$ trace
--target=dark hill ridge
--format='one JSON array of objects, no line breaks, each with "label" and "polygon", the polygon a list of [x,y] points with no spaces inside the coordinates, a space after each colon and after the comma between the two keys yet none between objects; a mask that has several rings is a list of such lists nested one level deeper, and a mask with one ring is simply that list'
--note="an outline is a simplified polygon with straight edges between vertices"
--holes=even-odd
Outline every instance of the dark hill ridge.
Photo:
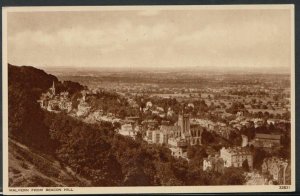
[{"label": "dark hill ridge", "polygon": [[40,93],[47,90],[53,83],[53,82],[58,83],[58,78],[50,74],[48,74],[42,70],[35,68],[31,66],[21,66],[19,67],[14,65],[8,64],[8,85],[16,85],[27,90],[35,90],[39,92],[37,93]]},{"label": "dark hill ridge", "polygon": [[72,94],[78,92],[84,88],[83,86],[76,82],[68,81],[60,82],[54,75],[48,74],[42,70],[29,66],[17,66],[8,64],[8,96],[9,128],[9,136],[20,140],[27,145],[47,149],[47,145],[52,142],[49,138],[49,132],[43,121],[44,117],[44,113],[37,102],[41,94],[49,89],[54,81],[56,88],[56,92],[59,92],[67,90]]},{"label": "dark hill ridge", "polygon": [[[9,64],[8,65],[8,85],[17,85],[15,86],[25,89],[23,90],[28,90],[36,96],[40,96],[41,93],[44,92],[52,86],[53,82],[54,82],[56,86],[57,92],[65,91],[69,91],[72,94],[83,89],[84,87],[78,83],[76,82],[68,81],[60,82],[56,76],[49,74],[48,74],[44,71],[31,66],[17,66]],[[37,98],[39,97],[34,97]]]},{"label": "dark hill ridge", "polygon": [[47,149],[47,147],[50,143],[49,136],[47,128],[43,123],[43,112],[40,108],[37,100],[40,96],[42,92],[44,92],[52,85],[53,81],[58,82],[58,79],[54,76],[46,73],[42,70],[37,69],[33,67],[27,66],[15,66],[8,63],[8,133],[10,138],[13,138],[26,145],[40,149]]}]

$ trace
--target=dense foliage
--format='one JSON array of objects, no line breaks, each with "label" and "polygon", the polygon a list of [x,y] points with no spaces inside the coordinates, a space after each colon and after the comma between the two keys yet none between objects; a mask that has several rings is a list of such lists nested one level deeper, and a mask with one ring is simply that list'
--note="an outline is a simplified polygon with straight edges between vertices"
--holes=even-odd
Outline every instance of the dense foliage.
[{"label": "dense foliage", "polygon": [[37,100],[41,93],[50,87],[53,81],[57,81],[57,78],[54,76],[46,74],[44,71],[36,69],[32,67],[22,66],[24,67],[17,67],[12,65],[8,65],[8,106],[9,120],[8,118],[9,137],[15,138],[19,140],[28,145],[44,150],[48,150],[47,146],[52,144],[53,141],[49,140],[49,136],[47,127],[42,123],[43,119],[43,113],[40,108],[36,100]]}]

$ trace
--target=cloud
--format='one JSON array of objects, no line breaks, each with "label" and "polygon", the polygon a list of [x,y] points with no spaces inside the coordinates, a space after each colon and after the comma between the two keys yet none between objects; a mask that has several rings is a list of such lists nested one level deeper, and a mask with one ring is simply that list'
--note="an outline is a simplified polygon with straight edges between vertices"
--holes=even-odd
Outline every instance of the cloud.
[{"label": "cloud", "polygon": [[176,38],[175,42],[182,44],[186,43],[187,44],[196,44],[203,43],[210,44],[215,43],[219,45],[225,44],[233,46],[234,44],[239,45],[249,45],[265,43],[269,43],[283,38],[287,35],[282,34],[277,24],[273,24],[263,23],[259,21],[251,22],[244,21],[246,22],[234,25],[222,24],[209,25],[205,27],[205,28],[201,30],[197,30],[188,34],[182,35]]},{"label": "cloud", "polygon": [[283,62],[283,51],[288,51],[290,47],[289,33],[289,29],[280,29],[279,25],[275,23],[267,23],[260,21],[245,21],[237,24],[220,24],[208,25],[201,30],[197,30],[187,34],[176,37],[174,43],[179,46],[185,46],[197,51],[203,51],[212,58],[216,57],[224,59],[240,59],[246,62],[252,61],[250,62],[258,61],[262,66],[265,59],[269,58],[268,62],[271,62],[275,54],[280,60],[274,62],[273,65],[280,63],[287,64]]},{"label": "cloud", "polygon": [[16,45],[16,46],[25,45],[29,46],[33,44],[36,45],[40,45],[48,47],[66,47],[70,48],[83,47],[89,48],[92,47],[100,47],[105,52],[109,52],[122,49],[127,45],[154,41],[166,38],[168,34],[169,27],[165,25],[161,24],[155,24],[150,26],[142,24],[135,26],[125,20],[123,20],[118,23],[114,25],[109,26],[105,28],[98,26],[99,27],[85,28],[80,27],[68,28],[63,28],[58,31],[53,33],[49,33],[40,31],[32,31],[28,30],[21,32],[16,33],[15,35],[9,37],[9,44]]},{"label": "cloud", "polygon": [[[183,12],[169,11],[168,14],[161,15],[162,11],[149,9],[141,11],[103,12],[90,14],[85,12],[85,20],[79,21],[73,17],[72,13],[68,13],[68,18],[62,22],[63,13],[51,19],[52,22],[47,23],[50,13],[36,18],[34,14],[25,21],[20,19],[10,21],[17,30],[9,29],[12,33],[8,34],[9,62],[17,64],[41,64],[89,66],[97,65],[102,66],[108,65],[119,66],[169,66],[180,67],[192,65],[197,66],[210,66],[222,68],[232,66],[242,67],[261,66],[269,66],[286,67],[290,65],[290,39],[289,21],[287,17],[282,17],[277,13],[270,15],[266,12],[249,12],[246,17],[243,12],[215,15],[211,16],[211,12]],[[25,25],[26,21],[31,26]],[[272,19],[275,15],[278,19]],[[84,21],[90,18],[89,22]],[[39,17],[44,19],[39,21]]]}]

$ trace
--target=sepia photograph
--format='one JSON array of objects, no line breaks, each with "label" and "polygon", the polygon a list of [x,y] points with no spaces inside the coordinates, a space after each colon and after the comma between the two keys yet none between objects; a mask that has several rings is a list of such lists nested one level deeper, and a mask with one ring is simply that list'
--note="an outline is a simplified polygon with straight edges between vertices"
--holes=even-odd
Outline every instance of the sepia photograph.
[{"label": "sepia photograph", "polygon": [[248,5],[148,6],[8,7],[2,8],[3,18],[3,67],[3,177],[5,194],[54,194],[111,193],[202,193],[237,192],[295,192],[295,64],[294,33],[294,5]]}]

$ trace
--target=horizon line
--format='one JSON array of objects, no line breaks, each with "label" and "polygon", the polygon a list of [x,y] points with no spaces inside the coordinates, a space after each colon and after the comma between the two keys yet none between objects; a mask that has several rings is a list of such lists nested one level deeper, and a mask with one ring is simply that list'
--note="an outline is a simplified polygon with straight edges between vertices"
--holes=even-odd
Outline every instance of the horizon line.
[{"label": "horizon line", "polygon": [[[229,67],[231,68],[222,69],[207,67],[201,67],[191,66],[181,67],[161,66],[139,67],[129,67],[127,66],[123,67],[113,66],[109,67],[109,66],[102,67],[88,66],[90,67],[68,66],[59,66],[27,65],[25,64],[19,65],[8,63],[8,64],[17,66],[21,67],[22,66],[29,66],[34,67],[40,69],[51,71],[66,69],[71,69],[75,71],[103,71],[103,70],[115,72],[121,71],[129,72],[136,71],[163,72],[170,72],[168,73],[175,72],[188,73],[193,72],[198,70],[199,71],[204,72],[204,74],[208,73],[212,73],[235,74],[273,74],[282,75],[291,74],[291,71],[280,71],[277,67],[277,71],[271,70],[269,68],[258,70],[248,70],[252,68],[247,68],[243,70],[242,68],[237,68]],[[158,69],[156,70],[153,69]],[[182,71],[185,70],[184,72]]]}]

